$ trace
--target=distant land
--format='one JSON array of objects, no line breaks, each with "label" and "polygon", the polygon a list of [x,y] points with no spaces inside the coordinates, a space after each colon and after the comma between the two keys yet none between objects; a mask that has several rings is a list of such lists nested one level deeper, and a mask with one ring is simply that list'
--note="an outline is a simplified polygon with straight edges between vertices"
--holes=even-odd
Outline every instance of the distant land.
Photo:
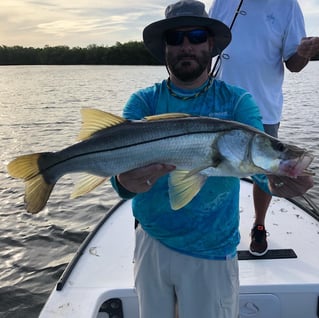
[{"label": "distant land", "polygon": [[[75,47],[71,48],[67,46],[46,46],[43,48],[39,48],[16,46],[9,47],[4,45],[0,46],[0,65],[82,65],[153,65],[161,65],[155,58],[154,59],[145,47],[143,42],[132,41],[123,44],[118,42],[113,46],[98,46],[93,44],[86,47],[87,48]],[[313,60],[319,60],[319,53]]]},{"label": "distant land", "polygon": [[0,46],[0,65],[79,65],[83,64],[90,65],[159,65],[156,59],[152,57],[142,42],[135,41],[122,44],[118,42],[113,46],[104,46],[90,45],[86,48],[76,47],[71,48],[67,46],[46,46],[43,48],[37,48],[17,46],[7,47],[9,46]]}]

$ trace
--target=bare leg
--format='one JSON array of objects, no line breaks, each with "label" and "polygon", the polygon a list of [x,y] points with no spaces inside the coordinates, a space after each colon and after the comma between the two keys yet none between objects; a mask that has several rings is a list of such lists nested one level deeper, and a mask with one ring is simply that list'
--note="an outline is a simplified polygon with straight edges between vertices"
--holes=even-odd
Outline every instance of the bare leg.
[{"label": "bare leg", "polygon": [[254,184],[253,187],[253,197],[254,201],[255,217],[255,224],[265,225],[265,219],[267,211],[268,208],[271,201],[272,196],[262,190],[258,185]]}]

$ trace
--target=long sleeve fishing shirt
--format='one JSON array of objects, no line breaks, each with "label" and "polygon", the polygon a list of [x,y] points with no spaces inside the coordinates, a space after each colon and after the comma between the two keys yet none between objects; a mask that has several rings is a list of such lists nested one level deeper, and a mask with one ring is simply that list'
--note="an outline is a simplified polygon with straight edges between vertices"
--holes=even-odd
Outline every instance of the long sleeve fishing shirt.
[{"label": "long sleeve fishing shirt", "polygon": [[[240,239],[239,228],[239,199],[240,183],[237,177],[209,177],[201,190],[192,200],[189,204],[177,211],[171,209],[168,193],[168,177],[164,176],[157,181],[148,192],[137,194],[130,193],[121,187],[113,177],[112,184],[121,197],[128,198],[133,197],[132,207],[134,216],[146,232],[166,246],[179,252],[196,257],[210,259],[226,259],[234,256]],[[186,99],[203,90],[207,82],[195,91],[182,90],[172,86],[174,92],[185,99],[174,97],[167,88],[166,80],[149,87],[138,91],[131,96],[126,105],[123,112],[124,117],[128,119],[141,119],[146,116],[165,113],[175,112],[214,117],[229,120],[233,120],[250,125],[263,131],[261,116],[257,106],[251,95],[242,89],[228,85],[221,81],[215,79],[206,91],[200,94],[195,98]]]}]

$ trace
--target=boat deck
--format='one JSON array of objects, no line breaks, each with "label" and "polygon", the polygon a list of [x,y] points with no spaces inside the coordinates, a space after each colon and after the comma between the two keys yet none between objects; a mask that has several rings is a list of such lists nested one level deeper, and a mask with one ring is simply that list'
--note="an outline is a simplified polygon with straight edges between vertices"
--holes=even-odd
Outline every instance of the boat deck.
[{"label": "boat deck", "polygon": [[[277,251],[278,259],[260,258],[239,261],[240,279],[240,317],[272,318],[281,317],[298,318],[302,317],[313,318],[319,317],[318,309],[319,295],[319,222],[292,203],[284,199],[274,198],[267,213],[266,226],[269,233],[268,239],[269,249]],[[129,200],[111,214],[91,241],[87,241],[87,247],[78,253],[82,255],[68,278],[66,274],[57,285],[60,291],[53,291],[40,316],[45,318],[56,317],[113,317],[138,318],[138,309],[136,295],[133,285],[133,271],[134,223]],[[249,182],[241,181],[241,190],[240,212],[241,220],[240,229],[242,238],[238,250],[247,251],[250,241],[250,230],[254,220],[252,197],[252,187]],[[291,250],[295,253],[296,258],[279,258],[284,256],[280,255],[282,249]]]}]

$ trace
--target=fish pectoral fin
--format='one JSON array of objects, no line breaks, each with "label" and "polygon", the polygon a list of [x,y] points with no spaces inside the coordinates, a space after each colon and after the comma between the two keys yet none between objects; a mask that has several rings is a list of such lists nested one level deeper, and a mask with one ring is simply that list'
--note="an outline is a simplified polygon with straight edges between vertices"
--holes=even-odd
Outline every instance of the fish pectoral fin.
[{"label": "fish pectoral fin", "polygon": [[197,194],[200,190],[204,184],[208,176],[199,173],[195,174],[187,171],[176,170],[170,173],[169,181],[169,194],[171,206],[173,210],[177,210],[183,207],[191,201]]},{"label": "fish pectoral fin", "polygon": [[76,183],[72,193],[71,196],[72,199],[86,194],[90,192],[103,183],[109,179],[109,177],[103,177],[90,174],[82,173],[79,177]]},{"label": "fish pectoral fin", "polygon": [[157,120],[170,119],[179,118],[192,117],[192,115],[185,113],[163,113],[165,114],[161,114],[149,116],[145,116],[144,119],[148,121],[153,121]]},{"label": "fish pectoral fin", "polygon": [[82,126],[78,138],[80,140],[84,140],[90,137],[99,130],[107,128],[118,125],[126,121],[126,119],[116,115],[96,109],[82,108],[81,110],[82,122]]}]

